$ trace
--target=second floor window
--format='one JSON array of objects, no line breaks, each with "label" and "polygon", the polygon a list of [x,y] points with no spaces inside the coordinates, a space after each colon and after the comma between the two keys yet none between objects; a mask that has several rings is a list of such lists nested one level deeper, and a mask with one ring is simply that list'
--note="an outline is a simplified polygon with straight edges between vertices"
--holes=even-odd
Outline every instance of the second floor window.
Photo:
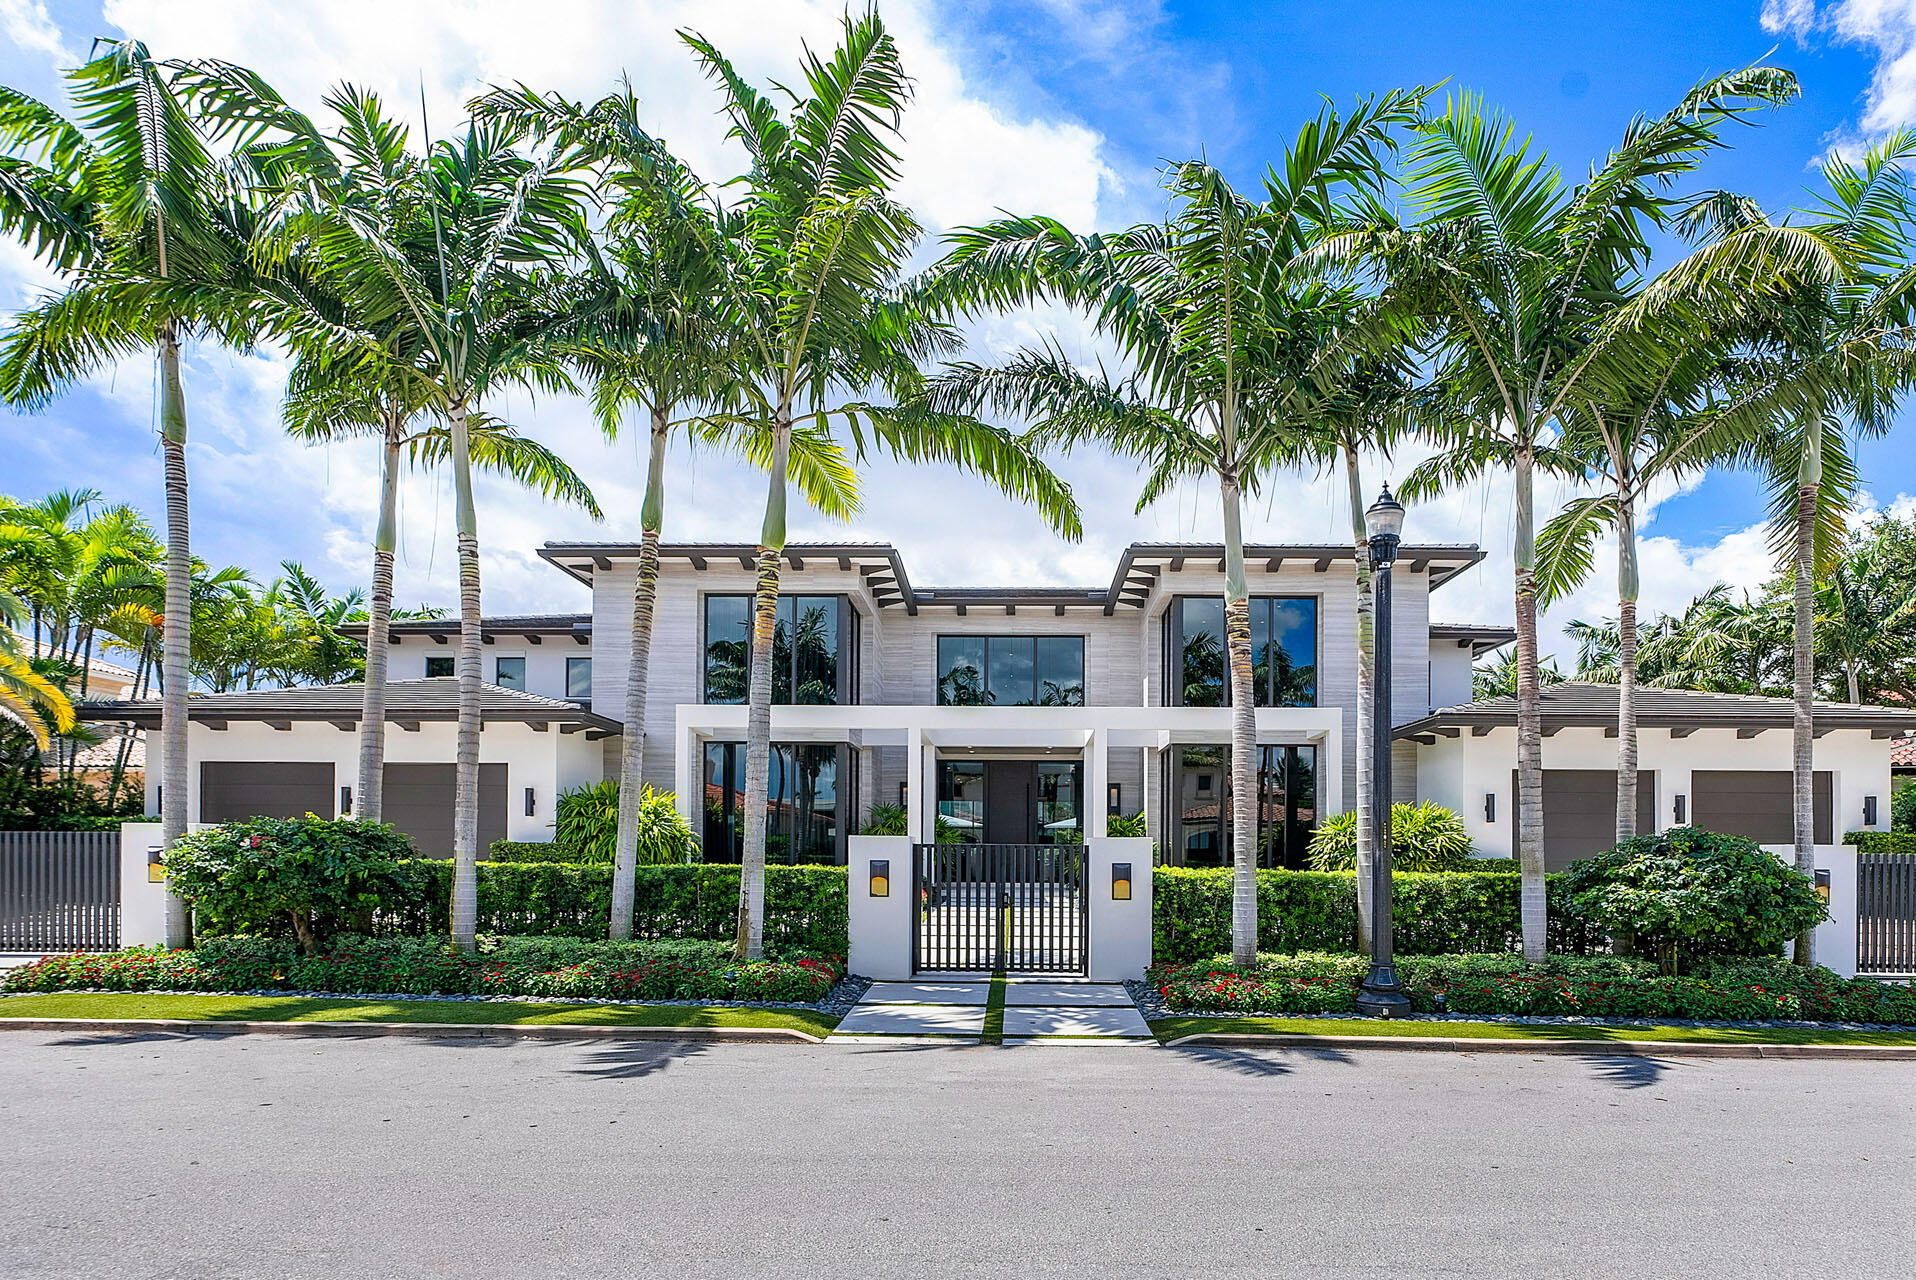
[{"label": "second floor window", "polygon": [[961,635],[938,637],[938,704],[943,705],[1032,706],[1084,706],[1084,639],[1080,636],[999,636]]},{"label": "second floor window", "polygon": [[525,691],[525,676],[526,660],[523,656],[513,657],[503,657],[496,658],[495,683],[500,687],[520,691]]},{"label": "second floor window", "polygon": [[450,677],[456,675],[455,658],[450,656],[438,657],[429,656],[425,659],[426,677]]},{"label": "second floor window", "polygon": [[[1317,705],[1317,601],[1315,597],[1254,597],[1249,601],[1255,706],[1301,707]],[[1167,614],[1167,705],[1224,707],[1231,701],[1224,629],[1224,603],[1221,597],[1178,597]]]},{"label": "second floor window", "polygon": [[568,657],[566,661],[566,697],[571,700],[590,701],[592,696],[592,678],[591,659],[587,657]]},{"label": "second floor window", "polygon": [[[777,605],[772,658],[772,703],[827,705],[851,701],[849,653],[851,630],[844,596],[780,596]],[[705,599],[705,702],[709,704],[739,704],[747,701],[750,675],[751,619],[754,599],[746,595],[707,595]]]}]

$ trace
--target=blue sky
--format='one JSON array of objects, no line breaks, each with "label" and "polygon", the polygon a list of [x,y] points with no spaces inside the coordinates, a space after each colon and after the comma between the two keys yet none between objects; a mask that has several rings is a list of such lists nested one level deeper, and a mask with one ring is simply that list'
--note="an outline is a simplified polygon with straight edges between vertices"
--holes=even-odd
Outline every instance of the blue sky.
[{"label": "blue sky", "polygon": [[[1203,153],[1247,189],[1319,102],[1443,79],[1507,112],[1573,181],[1612,145],[1634,113],[1661,111],[1698,77],[1772,55],[1802,79],[1803,100],[1736,134],[1701,181],[1747,192],[1775,211],[1802,201],[1819,156],[1916,118],[1916,0],[1654,4],[1155,3],[1151,0],[902,0],[881,5],[920,89],[907,120],[905,195],[935,232],[1010,209],[1051,213],[1083,229],[1116,227],[1155,212],[1159,163]],[[83,54],[93,34],[138,34],[162,56],[214,55],[247,63],[308,105],[328,83],[350,77],[411,102],[422,78],[439,122],[481,84],[520,78],[579,97],[598,93],[627,70],[655,110],[655,128],[709,177],[728,177],[740,163],[712,112],[717,103],[671,32],[696,25],[757,80],[791,77],[799,39],[828,44],[839,8],[826,0],[578,0],[561,23],[526,23],[527,6],[481,0],[454,7],[352,0],[296,8],[209,0],[109,0],[107,4],[0,0],[0,82],[45,96],[60,93],[54,69]],[[296,557],[339,589],[365,580],[374,460],[362,446],[296,447],[276,429],[282,362],[273,354],[200,350],[188,362],[196,550],[270,578],[279,559]],[[1135,471],[1105,459],[1080,455],[1059,463],[1092,517],[1084,544],[1059,544],[1028,515],[972,483],[874,465],[864,514],[850,529],[801,516],[796,534],[894,540],[920,583],[1105,582],[1120,547],[1131,539],[1216,536],[1211,493],[1187,490],[1134,517]],[[558,448],[589,474],[609,514],[603,527],[495,485],[482,486],[488,610],[583,607],[582,593],[530,554],[544,537],[634,537],[640,460],[629,440],[604,445],[577,403],[514,396],[493,407]],[[96,378],[38,417],[0,416],[14,443],[5,491],[22,496],[84,484],[157,513],[161,479],[152,440],[152,361],[136,358]],[[1745,477],[1717,476],[1660,502],[1646,531],[1646,603],[1671,609],[1719,578],[1752,586],[1765,576],[1760,494]],[[1484,542],[1492,557],[1438,599],[1438,616],[1489,621],[1508,619],[1507,494],[1494,483],[1412,512],[1411,537]],[[675,455],[669,535],[750,541],[762,482],[721,458]],[[399,592],[406,601],[453,599],[451,509],[441,478],[408,479]],[[1272,541],[1337,537],[1345,526],[1340,487],[1303,475],[1280,485],[1250,520],[1249,536]],[[1099,348],[1069,315],[1034,313],[985,321],[972,330],[973,356],[984,359],[1048,332],[1091,359]],[[1881,506],[1916,488],[1903,432],[1862,449],[1868,490]],[[17,248],[0,248],[0,305],[17,306],[48,283]],[[1605,612],[1600,582],[1554,611],[1549,623]]]}]

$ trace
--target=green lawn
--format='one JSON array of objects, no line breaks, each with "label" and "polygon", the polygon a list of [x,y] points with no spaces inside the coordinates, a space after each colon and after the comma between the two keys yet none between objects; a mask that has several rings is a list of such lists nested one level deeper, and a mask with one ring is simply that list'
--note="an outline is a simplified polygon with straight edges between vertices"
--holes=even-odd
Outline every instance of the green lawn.
[{"label": "green lawn", "polygon": [[429,1023],[659,1027],[789,1028],[823,1037],[835,1027],[838,1018],[807,1010],[778,1010],[691,1006],[574,1005],[531,1002],[398,1001],[325,998],[119,993],[59,993],[0,999],[0,1018],[138,1019],[231,1020],[236,1021]]},{"label": "green lawn", "polygon": [[1916,1047],[1916,1033],[1868,1032],[1777,1027],[1773,1029],[1698,1028],[1667,1026],[1528,1025],[1479,1022],[1450,1022],[1251,1017],[1170,1017],[1149,1023],[1161,1043],[1196,1034],[1278,1034],[1312,1036],[1379,1036],[1446,1039],[1504,1039],[1759,1044],[1842,1044]]}]

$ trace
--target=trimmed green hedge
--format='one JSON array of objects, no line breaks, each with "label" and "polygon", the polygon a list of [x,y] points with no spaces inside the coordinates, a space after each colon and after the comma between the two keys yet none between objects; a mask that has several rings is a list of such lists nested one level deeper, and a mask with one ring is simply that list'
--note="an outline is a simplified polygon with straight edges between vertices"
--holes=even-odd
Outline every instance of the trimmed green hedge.
[{"label": "trimmed green hedge", "polygon": [[1850,831],[1843,836],[1843,843],[1854,846],[1867,853],[1916,854],[1916,833],[1899,831]]},{"label": "trimmed green hedge", "polygon": [[594,861],[569,850],[556,842],[537,842],[500,839],[489,845],[487,861],[498,863],[533,863],[538,862],[581,863]]},{"label": "trimmed green hedge", "polygon": [[302,955],[288,939],[238,936],[206,939],[195,950],[132,949],[110,953],[51,956],[0,975],[0,988],[10,992],[78,990],[309,991],[342,994],[465,994],[606,999],[813,1002],[823,998],[844,974],[843,957],[777,952],[764,961],[737,963],[725,942],[687,939],[619,943],[558,938],[485,938],[477,955],[460,956],[443,937],[341,937],[315,955]]},{"label": "trimmed green hedge", "polygon": [[[478,865],[477,929],[481,934],[605,938],[609,925],[613,868],[605,864],[499,862]],[[729,939],[736,935],[739,867],[722,863],[637,867],[635,937]],[[848,951],[847,879],[844,867],[771,866],[766,869],[765,943],[768,947],[843,957]],[[375,920],[375,932],[390,935],[431,935],[445,932],[449,918],[453,862],[416,859],[400,865],[412,872],[414,892],[401,901],[384,902]]]},{"label": "trimmed green hedge", "polygon": [[[1618,956],[1551,956],[1541,967],[1527,967],[1518,954],[1405,956],[1397,966],[1415,1012],[1475,1015],[1524,1015],[1753,1021],[1804,1020],[1916,1026],[1916,989],[1866,978],[1846,979],[1822,967],[1806,969],[1776,958],[1704,961],[1693,975],[1658,977],[1654,963]],[[1257,972],[1236,973],[1227,954],[1196,963],[1155,965],[1146,978],[1172,1010],[1289,1015],[1354,1012],[1358,985],[1368,965],[1354,955],[1260,955]]]},{"label": "trimmed green hedge", "polygon": [[[1519,907],[1520,878],[1501,871],[1399,874],[1393,877],[1393,914],[1396,950],[1403,955],[1517,951],[1522,946]],[[1259,950],[1278,953],[1356,951],[1356,874],[1263,870],[1258,873]],[[1188,961],[1230,951],[1231,869],[1163,867],[1154,870],[1154,956],[1161,964]],[[1550,907],[1549,948],[1559,954],[1585,954],[1605,945],[1604,935],[1566,912],[1556,876],[1547,881]]]}]

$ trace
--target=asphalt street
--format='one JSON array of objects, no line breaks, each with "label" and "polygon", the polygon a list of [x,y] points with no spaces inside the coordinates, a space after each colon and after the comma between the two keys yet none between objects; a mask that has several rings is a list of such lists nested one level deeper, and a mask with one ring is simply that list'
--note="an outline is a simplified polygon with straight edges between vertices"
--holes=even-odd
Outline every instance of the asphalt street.
[{"label": "asphalt street", "polygon": [[682,1277],[1154,1276],[1878,1277],[1916,1274],[1916,1074],[1905,1064],[1159,1049],[506,1043],[501,1041],[9,1033],[0,1042],[0,1271],[9,1276],[219,1280],[226,1277]]}]

